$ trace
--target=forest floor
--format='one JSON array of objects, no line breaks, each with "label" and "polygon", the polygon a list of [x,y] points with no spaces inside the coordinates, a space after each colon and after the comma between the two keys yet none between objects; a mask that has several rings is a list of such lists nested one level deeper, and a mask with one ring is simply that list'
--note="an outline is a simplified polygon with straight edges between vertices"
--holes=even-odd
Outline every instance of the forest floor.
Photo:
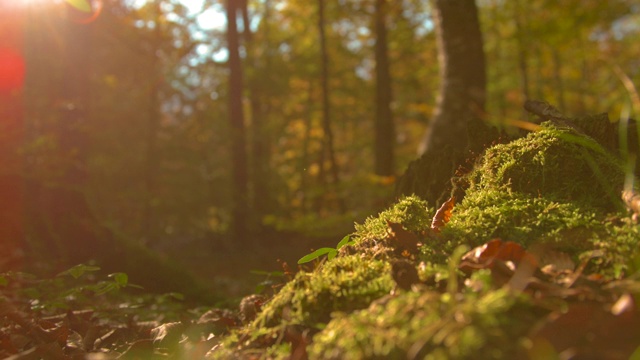
[{"label": "forest floor", "polygon": [[256,291],[256,287],[265,282],[284,282],[283,278],[277,274],[283,272],[286,265],[295,272],[298,259],[315,249],[335,244],[339,239],[333,236],[319,237],[312,237],[288,233],[276,233],[272,232],[260,237],[260,241],[240,251],[213,239],[201,239],[193,240],[187,243],[167,244],[161,247],[158,251],[164,256],[169,257],[198,278],[217,295],[229,299],[238,299]]},{"label": "forest floor", "polygon": [[[283,234],[263,235],[246,252],[211,241],[171,242],[157,249],[210,283],[212,291],[231,300],[218,308],[185,302],[174,302],[175,295],[142,294],[135,296],[115,291],[129,286],[127,274],[111,274],[103,282],[83,275],[97,270],[91,266],[74,267],[45,282],[14,275],[3,278],[5,290],[1,299],[0,357],[65,359],[95,357],[105,359],[388,359],[640,359],[640,228],[637,210],[627,211],[628,200],[619,198],[627,173],[611,153],[589,136],[548,123],[523,138],[490,147],[472,172],[465,176],[468,184],[462,199],[450,199],[438,210],[417,196],[406,196],[385,210],[358,223],[350,237],[308,238]],[[257,295],[255,287],[271,275],[280,283],[276,291]],[[89,283],[70,288],[64,282],[86,279]],[[310,254],[311,249],[336,245],[327,252]],[[306,254],[309,262],[299,268],[296,261]],[[293,273],[281,277],[285,261]],[[632,199],[640,200],[635,188]]]}]

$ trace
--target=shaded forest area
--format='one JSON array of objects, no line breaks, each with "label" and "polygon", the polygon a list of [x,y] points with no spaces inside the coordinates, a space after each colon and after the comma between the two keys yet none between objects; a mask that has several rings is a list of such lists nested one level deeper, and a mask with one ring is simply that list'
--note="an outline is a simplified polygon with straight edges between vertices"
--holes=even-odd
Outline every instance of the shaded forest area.
[{"label": "shaded forest area", "polygon": [[[397,179],[421,151],[446,149],[439,157],[454,157],[440,176],[448,179],[460,164],[486,143],[454,147],[447,139],[461,139],[453,129],[468,124],[455,116],[455,109],[469,107],[482,128],[489,126],[514,135],[527,117],[521,106],[529,98],[551,100],[562,112],[577,115],[607,111],[625,118],[640,112],[638,93],[640,46],[640,9],[634,1],[455,1],[477,12],[479,34],[467,38],[469,22],[440,2],[409,0],[309,1],[305,0],[203,1],[195,6],[176,0],[137,2],[122,0],[92,1],[89,13],[63,2],[13,0],[1,3],[2,65],[0,152],[2,270],[58,271],[95,259],[111,268],[142,277],[145,287],[154,283],[154,272],[144,264],[174,260],[206,274],[242,276],[250,270],[271,270],[278,256],[291,262],[325,239],[336,239],[349,232],[353,223],[381,210],[394,199]],[[438,31],[462,33],[462,49],[446,50]],[[475,87],[466,103],[458,95],[469,90],[469,81]],[[430,199],[435,205],[444,200],[439,192]]]}]

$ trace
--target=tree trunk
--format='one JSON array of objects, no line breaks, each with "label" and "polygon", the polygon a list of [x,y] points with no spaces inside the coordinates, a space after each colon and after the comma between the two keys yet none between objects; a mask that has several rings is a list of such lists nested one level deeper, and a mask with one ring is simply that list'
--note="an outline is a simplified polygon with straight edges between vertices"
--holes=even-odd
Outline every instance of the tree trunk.
[{"label": "tree trunk", "polygon": [[455,172],[474,153],[478,152],[495,138],[497,133],[491,130],[483,120],[486,88],[485,59],[477,8],[473,0],[435,0],[434,21],[436,29],[441,79],[440,93],[437,103],[437,109],[421,144],[422,156],[411,164],[398,184],[397,190],[399,194],[417,194],[432,203],[439,204],[449,197],[452,189],[451,178]]},{"label": "tree trunk", "polygon": [[524,17],[522,13],[522,9],[520,5],[520,0],[516,0],[515,9],[515,25],[516,27],[518,63],[519,67],[521,83],[521,88],[523,99],[523,103],[530,99],[530,91],[527,60],[528,56],[527,48],[527,44],[525,40],[525,34],[523,20]]},{"label": "tree trunk", "polygon": [[304,115],[304,131],[302,145],[302,153],[300,161],[300,186],[298,191],[301,197],[300,206],[303,213],[307,212],[309,199],[308,172],[311,162],[309,156],[310,151],[309,151],[311,140],[311,131],[313,124],[313,105],[314,101],[313,92],[313,83],[309,82],[307,93],[307,100]]},{"label": "tree trunk", "polygon": [[242,8],[245,42],[247,49],[247,63],[252,69],[248,82],[251,113],[250,130],[250,175],[252,194],[250,202],[253,216],[257,223],[261,222],[263,216],[267,214],[272,206],[272,198],[270,188],[270,175],[269,168],[271,145],[271,135],[268,131],[266,124],[270,111],[267,100],[265,85],[270,83],[269,78],[271,71],[271,55],[266,50],[261,57],[256,56],[257,51],[256,47],[261,46],[267,49],[270,48],[268,21],[270,12],[270,4],[268,0],[264,2],[264,13],[261,20],[265,24],[264,31],[264,44],[255,43],[249,27],[250,23],[246,0],[243,0]]},{"label": "tree trunk", "polygon": [[160,6],[160,2],[156,2],[154,7],[155,15],[155,26],[152,40],[149,67],[149,79],[154,82],[151,91],[148,111],[147,125],[145,163],[144,183],[146,195],[143,212],[142,231],[141,235],[143,243],[147,243],[154,238],[157,231],[155,203],[157,194],[156,189],[159,159],[157,148],[157,140],[160,123],[159,94],[159,89],[154,79],[158,79],[161,73],[159,54],[162,34],[162,15]]},{"label": "tree trunk", "polygon": [[376,37],[375,50],[376,94],[375,137],[374,149],[375,157],[375,174],[383,176],[390,176],[394,175],[394,154],[395,130],[391,105],[392,96],[387,45],[387,30],[386,26],[387,12],[387,0],[376,0],[375,4],[374,25]]},{"label": "tree trunk", "polygon": [[23,86],[25,73],[25,65],[23,55],[23,41],[24,13],[19,6],[0,6],[0,53],[0,120],[0,163],[4,169],[0,172],[0,198],[2,202],[0,209],[0,262],[0,272],[12,270],[21,270],[24,248],[24,202],[22,168],[22,162],[18,151],[23,144],[24,128]]},{"label": "tree trunk", "polygon": [[243,109],[243,91],[242,66],[239,51],[239,37],[237,21],[238,0],[227,0],[227,19],[228,25],[227,34],[230,76],[229,81],[229,119],[231,131],[232,173],[232,195],[233,203],[231,223],[231,234],[234,244],[241,247],[246,238],[247,233],[248,199],[247,193],[248,189],[248,179],[245,129]]},{"label": "tree trunk", "polygon": [[564,82],[562,76],[562,62],[560,57],[560,53],[557,49],[553,49],[552,51],[553,65],[555,85],[557,93],[557,99],[559,110],[563,113],[566,109],[565,95],[564,86]]},{"label": "tree trunk", "polygon": [[[321,58],[321,82],[322,104],[323,143],[319,164],[320,168],[319,175],[319,183],[326,185],[327,193],[332,195],[341,213],[345,211],[345,206],[343,201],[337,192],[337,187],[339,183],[339,171],[335,155],[333,135],[331,126],[330,113],[329,86],[329,60],[326,42],[325,21],[325,7],[324,0],[318,0],[319,9],[318,26],[320,36]],[[333,191],[329,191],[329,187],[326,181],[325,168],[325,155],[328,157],[332,179]]]},{"label": "tree trunk", "polygon": [[[27,65],[29,70],[27,80],[27,141],[33,142],[45,138],[55,139],[55,148],[46,152],[36,151],[25,156],[26,189],[25,198],[26,218],[30,255],[40,256],[50,264],[55,264],[63,267],[95,259],[115,258],[116,250],[110,233],[100,226],[85,198],[83,191],[87,182],[86,159],[88,144],[85,129],[91,113],[91,55],[93,24],[78,24],[74,18],[84,14],[67,4],[67,18],[61,18],[56,14],[35,10],[29,15],[26,37],[25,54],[29,55]],[[36,54],[49,54],[45,58]]]}]

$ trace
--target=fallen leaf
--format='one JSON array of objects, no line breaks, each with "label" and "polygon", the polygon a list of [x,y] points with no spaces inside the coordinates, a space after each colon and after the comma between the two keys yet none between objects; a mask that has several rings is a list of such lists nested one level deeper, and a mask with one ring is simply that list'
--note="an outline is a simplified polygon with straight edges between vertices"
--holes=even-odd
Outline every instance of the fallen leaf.
[{"label": "fallen leaf", "polygon": [[435,233],[439,233],[441,230],[450,220],[455,203],[455,197],[451,197],[445,202],[441,206],[437,211],[432,220],[431,228]]},{"label": "fallen leaf", "polygon": [[494,239],[480,246],[475,248],[464,255],[460,264],[460,267],[471,266],[469,267],[477,269],[486,268],[491,268],[496,260],[506,262],[512,262],[515,266],[522,260],[526,253],[524,249],[521,245],[511,241],[504,242],[499,239]]},{"label": "fallen leaf", "polygon": [[420,245],[419,239],[416,234],[412,232],[407,230],[400,224],[387,221],[389,237],[390,244],[399,252],[402,253],[405,251],[409,252],[410,254],[414,254],[418,252],[418,248]]},{"label": "fallen leaf", "polygon": [[557,353],[571,352],[574,359],[582,358],[597,359],[629,359],[638,346],[638,339],[640,339],[640,315],[634,311],[625,311],[617,316],[606,310],[601,302],[581,302],[570,304],[566,311],[558,311],[549,315],[546,321],[530,335],[534,343],[542,342],[551,344]]},{"label": "fallen leaf", "polygon": [[523,291],[530,283],[531,277],[538,267],[538,263],[535,257],[531,254],[527,253],[521,245],[514,242],[508,241],[504,242],[499,239],[494,239],[466,253],[462,258],[458,268],[468,274],[474,271],[482,269],[490,269],[495,286],[501,286],[507,284],[512,290],[519,291]]},{"label": "fallen leaf", "polygon": [[626,312],[632,312],[636,310],[635,303],[633,297],[628,293],[624,293],[626,294],[621,295],[619,299],[616,302],[611,308],[611,313],[617,316],[622,314]]}]

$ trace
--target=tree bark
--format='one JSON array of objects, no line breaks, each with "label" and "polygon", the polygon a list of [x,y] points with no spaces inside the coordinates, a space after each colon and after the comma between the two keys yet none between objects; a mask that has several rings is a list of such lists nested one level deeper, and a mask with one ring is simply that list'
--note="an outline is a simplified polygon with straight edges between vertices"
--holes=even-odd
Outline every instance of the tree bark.
[{"label": "tree bark", "polygon": [[142,227],[142,237],[143,243],[147,243],[154,238],[157,231],[155,203],[158,170],[158,166],[160,161],[157,148],[157,140],[160,123],[160,111],[159,107],[160,101],[160,96],[159,89],[154,79],[158,79],[161,73],[160,60],[158,55],[162,38],[162,14],[159,1],[154,4],[155,26],[152,39],[149,66],[149,79],[154,82],[151,89],[149,105],[147,116],[146,143],[144,183],[146,195],[143,212]]},{"label": "tree bark", "polygon": [[243,23],[245,43],[247,48],[247,63],[253,70],[248,78],[249,101],[251,110],[250,133],[250,170],[251,197],[250,201],[253,217],[256,223],[260,223],[263,216],[267,214],[272,207],[273,201],[270,189],[271,179],[269,169],[271,150],[272,137],[266,126],[270,111],[266,89],[264,84],[270,84],[269,77],[271,73],[271,55],[266,50],[261,57],[256,56],[259,45],[267,50],[271,47],[269,29],[270,1],[266,0],[264,4],[264,13],[260,21],[264,23],[263,34],[263,40],[260,44],[254,41],[249,26],[250,22],[246,0],[243,0],[242,7]]},{"label": "tree bark", "polygon": [[422,157],[411,164],[404,176],[399,180],[397,194],[416,194],[435,204],[440,204],[449,197],[452,189],[451,178],[459,167],[465,164],[466,160],[497,137],[497,132],[491,130],[483,121],[485,104],[486,89],[485,58],[477,8],[473,0],[435,0],[434,19],[438,43],[441,84],[435,113],[421,145]]},{"label": "tree bark", "polygon": [[[28,27],[26,48],[28,54],[49,54],[49,57],[32,56],[26,65],[31,71],[28,76],[28,141],[32,142],[45,137],[54,138],[56,145],[54,151],[32,153],[28,155],[25,162],[26,184],[26,216],[30,253],[41,256],[59,266],[66,266],[94,259],[103,259],[113,256],[115,251],[111,235],[98,223],[82,192],[87,182],[86,159],[88,148],[86,125],[91,113],[91,52],[93,24],[80,24],[72,20],[80,13],[74,8],[67,4],[67,18],[59,18],[49,13],[34,11],[28,20]],[[50,105],[39,100],[43,97],[55,101],[52,109]],[[50,167],[55,167],[58,173],[52,174]],[[61,76],[52,76],[57,71],[61,71]],[[52,38],[61,40],[52,45]]]},{"label": "tree bark", "polygon": [[387,13],[387,0],[376,0],[375,4],[374,25],[374,30],[376,35],[375,52],[376,94],[375,137],[374,149],[375,157],[375,174],[382,176],[391,176],[395,174],[394,163],[394,154],[395,130],[393,116],[391,109],[392,94],[391,85],[391,79],[389,69],[389,60],[387,44],[387,29],[386,25]]},{"label": "tree bark", "polygon": [[321,62],[321,83],[322,105],[323,143],[319,164],[319,182],[326,187],[327,193],[331,193],[329,186],[326,181],[325,168],[325,153],[328,157],[332,180],[333,189],[333,194],[338,207],[341,212],[345,212],[345,206],[343,201],[337,192],[336,188],[339,183],[339,171],[335,155],[333,134],[331,125],[329,91],[329,60],[326,42],[325,21],[325,7],[324,0],[318,0],[319,11],[318,26],[320,40]]},{"label": "tree bark", "polygon": [[518,63],[520,74],[521,84],[521,88],[523,99],[523,103],[530,99],[530,91],[527,60],[528,56],[527,49],[527,45],[525,38],[522,9],[520,5],[520,0],[516,0],[514,17],[515,19],[516,34],[517,38],[517,45]]},{"label": "tree bark", "polygon": [[0,198],[2,202],[0,209],[0,239],[4,239],[0,244],[0,272],[12,270],[21,270],[24,248],[24,180],[22,176],[22,161],[19,150],[23,144],[24,136],[24,108],[23,104],[24,94],[23,90],[25,71],[23,30],[25,23],[24,10],[17,6],[0,6],[0,53],[0,120],[0,163],[4,169],[0,173]]},{"label": "tree bark", "polygon": [[557,98],[558,104],[560,111],[564,112],[566,109],[564,83],[562,75],[562,64],[560,52],[556,49],[552,49],[553,66],[554,74],[555,86],[557,93]]},{"label": "tree bark", "polygon": [[228,24],[227,35],[229,58],[228,62],[230,71],[229,82],[229,119],[231,131],[232,175],[232,195],[233,203],[231,223],[231,235],[233,242],[236,246],[241,246],[246,239],[247,232],[248,200],[248,179],[245,128],[243,108],[243,90],[242,67],[239,51],[239,37],[237,21],[238,0],[227,0],[227,20]]}]

